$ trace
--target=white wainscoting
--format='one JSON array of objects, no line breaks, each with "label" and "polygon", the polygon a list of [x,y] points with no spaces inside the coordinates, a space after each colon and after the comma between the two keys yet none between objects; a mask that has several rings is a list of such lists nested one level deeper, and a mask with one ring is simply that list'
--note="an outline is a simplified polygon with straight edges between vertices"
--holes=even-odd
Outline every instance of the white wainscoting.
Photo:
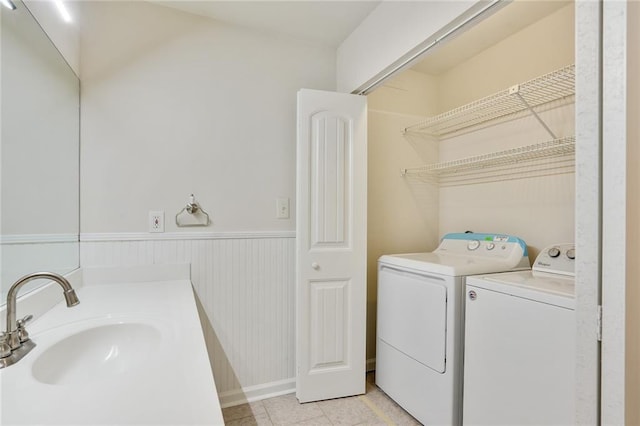
[{"label": "white wainscoting", "polygon": [[266,233],[177,233],[155,234],[81,234],[81,266],[133,265],[175,263],[191,263],[191,281],[199,300],[205,338],[222,406],[235,405],[244,402],[295,391],[295,232],[270,232]]}]

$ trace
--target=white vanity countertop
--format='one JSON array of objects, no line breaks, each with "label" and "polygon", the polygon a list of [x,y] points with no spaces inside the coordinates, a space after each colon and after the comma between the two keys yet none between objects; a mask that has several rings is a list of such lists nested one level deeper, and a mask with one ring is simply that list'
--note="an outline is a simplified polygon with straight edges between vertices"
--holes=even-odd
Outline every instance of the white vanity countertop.
[{"label": "white vanity countertop", "polygon": [[[0,370],[1,392],[1,424],[124,424],[211,425],[224,424],[190,281],[185,279],[168,281],[86,285],[76,290],[81,303],[72,309],[61,303],[27,326],[31,338],[37,345],[29,354],[15,365]],[[42,362],[38,357],[55,344],[72,335],[82,336],[71,350],[65,350],[63,362]],[[96,355],[91,352],[105,347],[104,340],[92,342],[92,331],[106,325],[119,333],[114,344]],[[63,364],[72,363],[74,370],[68,375],[63,366],[51,368],[51,364]],[[18,311],[18,318],[29,313]],[[91,359],[85,368],[81,365]],[[38,374],[39,368],[47,374]]]}]

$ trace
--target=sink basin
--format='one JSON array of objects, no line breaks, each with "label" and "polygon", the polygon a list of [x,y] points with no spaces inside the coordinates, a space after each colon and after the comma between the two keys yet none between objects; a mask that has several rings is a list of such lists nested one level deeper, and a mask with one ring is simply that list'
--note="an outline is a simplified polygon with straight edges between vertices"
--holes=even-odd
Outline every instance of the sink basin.
[{"label": "sink basin", "polygon": [[161,333],[156,327],[142,323],[116,323],[97,326],[80,331],[66,337],[47,348],[35,359],[32,368],[33,377],[42,383],[54,385],[79,385],[108,379],[131,372],[153,356],[162,339]]}]

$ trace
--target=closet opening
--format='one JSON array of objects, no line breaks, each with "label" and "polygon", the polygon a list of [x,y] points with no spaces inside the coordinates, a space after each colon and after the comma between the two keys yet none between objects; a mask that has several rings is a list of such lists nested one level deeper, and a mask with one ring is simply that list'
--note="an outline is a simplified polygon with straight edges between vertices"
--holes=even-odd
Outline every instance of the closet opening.
[{"label": "closet opening", "polygon": [[568,1],[514,1],[426,54],[424,58],[410,68],[392,76],[368,95],[368,164],[367,359],[372,370],[376,351],[377,259],[384,254],[433,251],[445,233],[470,231],[514,235],[526,241],[532,263],[542,249],[556,243],[574,242],[575,206],[574,124],[575,80],[574,2]]}]

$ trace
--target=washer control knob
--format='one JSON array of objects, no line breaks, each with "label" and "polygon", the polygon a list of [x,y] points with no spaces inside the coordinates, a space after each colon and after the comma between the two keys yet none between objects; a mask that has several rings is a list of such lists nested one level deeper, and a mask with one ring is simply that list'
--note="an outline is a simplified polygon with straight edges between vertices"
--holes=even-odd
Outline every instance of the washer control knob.
[{"label": "washer control knob", "polygon": [[474,250],[478,249],[480,245],[480,241],[478,240],[472,240],[468,242],[467,246],[468,250]]},{"label": "washer control knob", "polygon": [[477,299],[477,293],[474,291],[472,290],[468,292],[468,296],[471,301],[473,301]]},{"label": "washer control knob", "polygon": [[551,258],[555,258],[559,256],[560,255],[560,251],[557,247],[553,247],[549,249],[547,253]]},{"label": "washer control knob", "polygon": [[487,242],[486,249],[489,250],[493,250],[495,248],[495,244],[490,242],[488,244]]},{"label": "washer control knob", "polygon": [[567,250],[566,254],[569,259],[574,260],[575,258],[575,250],[574,248]]}]

